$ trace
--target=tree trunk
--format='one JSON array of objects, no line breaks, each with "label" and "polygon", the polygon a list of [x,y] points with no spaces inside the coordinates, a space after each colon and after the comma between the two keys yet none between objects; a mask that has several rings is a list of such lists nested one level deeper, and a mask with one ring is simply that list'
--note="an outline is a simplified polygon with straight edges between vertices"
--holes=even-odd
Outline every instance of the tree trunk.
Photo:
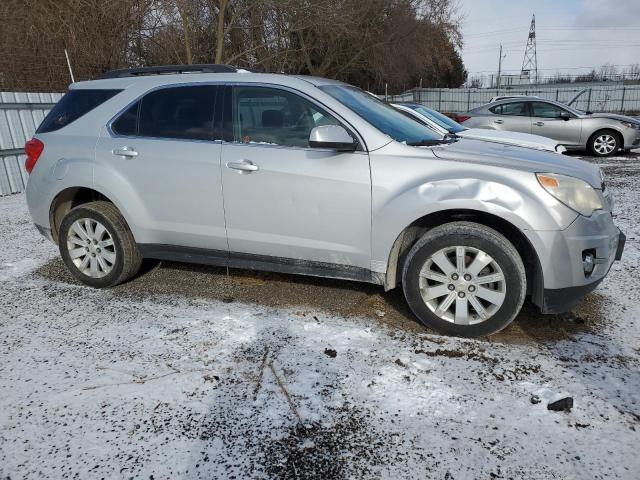
[{"label": "tree trunk", "polygon": [[192,58],[191,41],[190,29],[189,20],[186,11],[184,10],[184,6],[181,2],[177,2],[177,6],[178,10],[182,23],[184,33],[184,37],[185,49],[187,60],[187,64],[192,64],[193,62]]},{"label": "tree trunk", "polygon": [[217,22],[216,41],[216,45],[215,64],[221,64],[222,60],[225,33],[224,29],[225,23],[225,14],[228,0],[219,0],[219,10]]}]

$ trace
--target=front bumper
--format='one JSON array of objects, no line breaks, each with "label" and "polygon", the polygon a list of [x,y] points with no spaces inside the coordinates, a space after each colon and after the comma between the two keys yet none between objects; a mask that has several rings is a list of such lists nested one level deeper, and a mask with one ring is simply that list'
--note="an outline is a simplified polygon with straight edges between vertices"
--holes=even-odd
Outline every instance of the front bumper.
[{"label": "front bumper", "polygon": [[[533,286],[532,301],[545,313],[557,313],[570,310],[587,294],[596,288],[608,273],[613,263],[621,257],[626,238],[614,224],[611,209],[595,211],[590,217],[578,216],[565,230],[555,231],[528,231],[527,235],[538,255],[541,274]],[[587,271],[585,264],[585,255],[591,256],[593,267],[591,271]],[[612,203],[609,198],[607,203],[610,208]]]},{"label": "front bumper", "polygon": [[637,148],[640,144],[640,131],[635,129],[626,128],[623,133],[624,141],[623,139],[625,149],[630,148]]},{"label": "front bumper", "polygon": [[[609,271],[614,262],[621,259],[626,241],[626,236],[620,230],[616,229],[617,231],[615,247],[610,250],[608,258],[598,258],[599,262],[595,267],[601,270],[592,282],[581,285],[556,289],[544,289],[541,308],[542,313],[550,314],[567,312],[579,304],[585,296],[595,290],[605,277]],[[594,277],[595,269],[588,277],[582,270],[586,278]]]}]

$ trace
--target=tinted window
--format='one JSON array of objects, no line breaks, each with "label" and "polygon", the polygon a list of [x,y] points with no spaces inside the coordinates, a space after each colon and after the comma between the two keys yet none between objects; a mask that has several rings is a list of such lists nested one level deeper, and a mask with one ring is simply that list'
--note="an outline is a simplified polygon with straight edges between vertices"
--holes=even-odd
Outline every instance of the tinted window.
[{"label": "tinted window", "polygon": [[140,102],[137,102],[120,115],[120,116],[111,126],[113,132],[119,135],[130,136],[135,136],[137,133],[137,127],[138,111]]},{"label": "tinted window", "polygon": [[295,94],[283,90],[261,87],[234,87],[234,116],[233,127],[235,141],[245,143],[262,143],[286,146],[301,147],[309,147],[308,141],[311,130],[315,127],[325,125],[340,125],[337,120],[307,100]]},{"label": "tinted window", "polygon": [[527,116],[529,115],[526,102],[514,102],[512,103],[503,104],[490,108],[490,111],[494,113],[499,115],[522,116]]},{"label": "tinted window", "polygon": [[339,101],[380,131],[399,142],[416,143],[424,141],[432,141],[442,140],[442,136],[438,135],[423,125],[406,117],[389,105],[381,101],[376,97],[356,87],[339,85],[318,87]]},{"label": "tinted window", "polygon": [[103,103],[121,91],[122,90],[86,89],[75,89],[66,93],[45,118],[38,128],[36,133],[45,133],[61,129],[79,118]]},{"label": "tinted window", "polygon": [[532,116],[536,117],[547,118],[560,118],[564,110],[552,104],[547,103],[543,102],[532,102]]},{"label": "tinted window", "polygon": [[213,118],[216,86],[194,86],[166,88],[154,91],[146,95],[141,102],[138,126],[138,135],[147,137],[208,140],[213,140]]}]

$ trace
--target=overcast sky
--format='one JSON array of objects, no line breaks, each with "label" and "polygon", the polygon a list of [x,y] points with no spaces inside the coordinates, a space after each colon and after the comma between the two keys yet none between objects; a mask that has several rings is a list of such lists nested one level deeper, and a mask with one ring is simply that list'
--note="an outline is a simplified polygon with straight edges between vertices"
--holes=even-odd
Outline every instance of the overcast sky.
[{"label": "overcast sky", "polygon": [[606,62],[617,65],[622,69],[629,64],[640,63],[640,0],[460,0],[461,12],[464,16],[462,26],[464,46],[461,54],[470,76],[480,73],[489,75],[497,70],[499,45],[502,41],[506,57],[503,61],[504,73],[520,73],[532,14],[536,15],[538,67],[540,75],[551,75],[558,71],[571,74],[583,73],[587,69],[578,67],[598,67]]}]

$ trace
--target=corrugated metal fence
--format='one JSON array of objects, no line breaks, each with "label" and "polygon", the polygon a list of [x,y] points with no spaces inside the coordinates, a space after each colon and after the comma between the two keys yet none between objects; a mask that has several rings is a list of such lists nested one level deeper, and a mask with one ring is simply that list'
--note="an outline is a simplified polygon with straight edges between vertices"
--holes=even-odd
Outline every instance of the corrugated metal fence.
[{"label": "corrugated metal fence", "polygon": [[24,166],[25,156],[23,152],[24,143],[34,134],[35,130],[44,117],[56,102],[61,98],[62,94],[58,93],[28,93],[0,92],[0,196],[24,191],[27,179],[27,175]]},{"label": "corrugated metal fence", "polygon": [[580,110],[595,112],[640,112],[640,85],[615,86],[579,87],[552,88],[548,87],[516,87],[508,89],[467,89],[463,88],[455,89],[413,89],[402,94],[387,97],[389,101],[420,103],[435,110],[446,112],[463,113],[487,103],[494,97],[500,95],[534,95],[547,99],[567,103],[581,91],[586,90],[572,106]]}]

